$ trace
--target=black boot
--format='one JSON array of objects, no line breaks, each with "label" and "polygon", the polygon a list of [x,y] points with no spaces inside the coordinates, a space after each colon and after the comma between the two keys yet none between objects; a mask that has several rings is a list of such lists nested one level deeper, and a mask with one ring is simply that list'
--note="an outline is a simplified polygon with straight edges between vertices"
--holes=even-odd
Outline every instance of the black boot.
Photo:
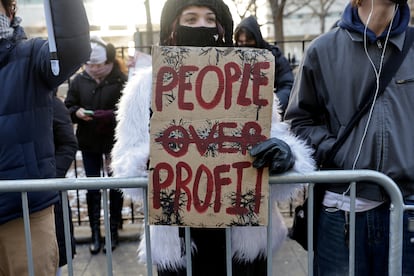
[{"label": "black boot", "polygon": [[100,230],[100,222],[101,200],[101,196],[99,190],[90,190],[87,194],[88,213],[89,217],[90,224],[91,230],[91,243],[89,248],[92,255],[96,255],[101,249],[101,242],[102,240]]},{"label": "black boot", "polygon": [[[119,242],[119,237],[118,230],[120,227],[122,220],[122,215],[123,197],[122,192],[117,189],[111,189],[110,192],[110,222],[111,240],[111,244],[112,252],[118,246]],[[106,248],[105,246],[103,250],[105,254],[106,252]]]},{"label": "black boot", "polygon": [[100,229],[99,225],[97,226],[93,226],[92,230],[92,234],[91,241],[89,248],[90,252],[94,255],[100,252],[101,248],[101,238]]},{"label": "black boot", "polygon": [[[118,224],[114,224],[113,226],[112,223],[110,227],[111,237],[111,247],[112,251],[114,251],[118,245],[119,243]],[[103,252],[106,253],[106,243],[103,248]]]},{"label": "black boot", "polygon": [[123,224],[122,215],[123,199],[123,195],[121,191],[118,189],[111,189],[110,192],[110,221],[111,227],[117,224],[118,225],[118,229],[122,229],[122,222]]}]

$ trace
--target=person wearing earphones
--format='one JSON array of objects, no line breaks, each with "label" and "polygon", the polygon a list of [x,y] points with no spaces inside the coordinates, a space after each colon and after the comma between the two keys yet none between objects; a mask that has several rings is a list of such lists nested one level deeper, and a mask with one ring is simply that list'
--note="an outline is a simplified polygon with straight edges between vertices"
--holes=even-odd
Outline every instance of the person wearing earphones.
[{"label": "person wearing earphones", "polygon": [[[412,156],[414,149],[412,126],[414,119],[414,95],[413,91],[414,61],[414,48],[410,40],[412,29],[408,26],[410,19],[410,11],[406,1],[376,0],[352,0],[345,8],[341,19],[333,29],[317,38],[310,44],[302,61],[284,119],[291,124],[291,130],[300,137],[305,138],[314,149],[317,162],[324,167],[349,170],[360,169],[370,169],[379,171],[389,176],[398,184],[407,204],[414,203],[414,160]],[[390,204],[388,196],[381,187],[370,183],[357,183],[356,214],[355,275],[388,275],[389,215]],[[349,185],[329,185],[324,195],[318,222],[314,265],[315,275],[348,275],[349,271],[348,223],[350,206]],[[414,244],[411,240],[414,236],[414,232],[407,225],[414,221],[414,215],[409,213],[404,216],[403,257],[403,275],[414,275]],[[353,127],[335,154],[331,150],[368,92],[373,95],[366,111]],[[390,66],[405,52],[406,56],[402,57],[399,66]],[[326,160],[332,160],[326,165]],[[388,83],[383,81],[389,79]]]}]

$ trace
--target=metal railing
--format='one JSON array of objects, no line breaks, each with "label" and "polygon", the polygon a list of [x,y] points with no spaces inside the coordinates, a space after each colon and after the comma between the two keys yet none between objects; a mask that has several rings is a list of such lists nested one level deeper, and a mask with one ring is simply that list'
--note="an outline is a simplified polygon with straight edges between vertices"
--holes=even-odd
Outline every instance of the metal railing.
[{"label": "metal railing", "polygon": [[[370,181],[383,187],[390,197],[390,229],[389,252],[389,275],[402,275],[402,246],[403,212],[409,210],[414,210],[414,206],[405,206],[400,190],[393,180],[385,175],[375,171],[365,170],[346,171],[341,170],[337,171],[321,171],[305,174],[289,173],[270,177],[270,185],[276,184],[307,183],[328,183],[333,184],[338,183],[351,183],[350,242],[349,275],[354,275],[355,259],[355,206],[356,184],[361,181]],[[101,178],[77,178],[26,180],[0,180],[0,192],[21,192],[25,230],[28,261],[29,275],[34,275],[29,215],[27,196],[27,192],[50,190],[62,191],[63,202],[67,201],[67,190],[88,189],[103,189],[103,201],[107,266],[108,275],[113,275],[112,268],[112,259],[108,207],[108,189],[119,188],[144,188],[144,199],[147,193],[147,178]],[[312,224],[313,218],[313,189],[315,184],[310,184],[308,191],[309,201],[308,237],[308,275],[313,275],[313,228]],[[70,245],[69,214],[67,204],[63,204],[64,225],[68,271],[68,275],[73,275],[72,250]],[[272,264],[273,256],[271,248],[272,240],[272,217],[270,211],[267,229],[268,236],[267,261],[267,267],[268,275],[272,275]],[[152,263],[151,255],[150,234],[147,215],[148,205],[147,200],[144,200],[144,221],[147,255],[147,264]],[[231,230],[227,227],[226,234],[227,275],[232,275]],[[185,227],[185,236],[186,252],[191,252],[191,244],[190,227]],[[191,254],[186,254],[187,275],[192,275]],[[152,264],[147,266],[147,275],[153,275]]]},{"label": "metal railing", "polygon": [[[89,223],[89,216],[82,215],[81,205],[86,204],[86,202],[81,202],[81,199],[80,199],[82,191],[77,189],[73,192],[75,192],[74,196],[76,202],[71,204],[70,205],[72,209],[72,220],[75,225],[80,226],[84,223]],[[125,221],[129,221],[133,224],[143,216],[135,209],[140,206],[136,206],[132,200],[128,203],[124,202],[122,208],[129,207],[128,215],[121,215],[121,228]],[[82,157],[80,157],[81,153],[78,150],[79,156],[79,160],[77,156],[72,164],[72,166],[69,170],[67,174],[68,178],[82,178],[87,176],[84,170]],[[109,173],[104,169],[103,164],[101,164],[100,175],[102,177],[109,177]],[[105,158],[104,154],[102,158]],[[86,198],[83,200],[86,201]],[[82,192],[86,192],[86,190]]]}]

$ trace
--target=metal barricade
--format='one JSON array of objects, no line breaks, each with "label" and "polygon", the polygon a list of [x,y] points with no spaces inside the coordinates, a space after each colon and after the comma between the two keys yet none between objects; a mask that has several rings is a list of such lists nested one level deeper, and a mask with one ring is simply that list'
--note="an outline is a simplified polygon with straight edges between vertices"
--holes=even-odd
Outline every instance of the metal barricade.
[{"label": "metal barricade", "polygon": [[[87,178],[69,178],[47,179],[23,180],[0,180],[0,192],[22,192],[22,203],[26,242],[26,248],[28,260],[29,275],[34,276],[31,238],[30,231],[30,227],[27,192],[36,192],[48,190],[62,191],[62,202],[67,202],[68,198],[67,193],[68,190],[86,189],[103,189],[103,202],[104,218],[106,254],[108,275],[113,275],[112,262],[112,256],[109,221],[108,194],[108,189],[123,188],[144,188],[146,191],[147,183],[147,178],[117,178],[109,177],[105,178],[97,177],[91,177]],[[67,260],[68,274],[73,275],[72,251],[70,239],[69,212],[67,203],[62,205],[64,220],[64,228]],[[148,271],[153,270],[150,265]]]},{"label": "metal barricade", "polygon": [[[390,228],[389,251],[389,275],[402,275],[402,260],[403,238],[403,212],[406,210],[414,210],[413,206],[409,206],[405,205],[400,191],[396,183],[389,177],[381,173],[370,170],[351,170],[347,171],[341,170],[333,170],[329,171],[319,171],[301,176],[297,174],[287,174],[276,177],[272,177],[270,181],[272,184],[283,183],[290,183],[301,182],[305,180],[309,183],[327,183],[331,184],[350,183],[350,194],[351,198],[350,205],[350,231],[349,246],[350,250],[349,259],[349,276],[355,275],[355,206],[356,188],[357,182],[364,181],[368,181],[379,185],[385,189],[389,196],[391,201],[390,210]],[[310,184],[308,191],[308,248],[308,275],[313,276],[313,261],[314,257],[313,246],[313,206],[314,202],[313,197],[313,189],[315,184]]]},{"label": "metal barricade", "polygon": [[[350,238],[350,255],[349,259],[350,275],[354,275],[355,259],[355,198],[357,181],[370,181],[383,187],[391,199],[390,214],[389,267],[389,275],[402,275],[402,244],[403,212],[409,210],[414,210],[414,206],[405,206],[401,193],[395,182],[385,175],[375,171],[367,170],[344,171],[339,169],[338,171],[321,171],[305,174],[289,173],[270,177],[269,184],[314,183],[350,183],[351,187]],[[108,275],[113,275],[112,268],[112,259],[108,207],[108,189],[121,188],[144,188],[144,199],[147,195],[147,178],[116,178],[112,177],[104,178],[77,178],[26,180],[0,180],[0,192],[22,192],[22,201],[28,259],[29,275],[34,275],[28,205],[27,192],[50,190],[62,191],[63,202],[68,201],[67,190],[88,189],[103,189],[103,200],[105,235],[107,266]],[[313,218],[313,188],[315,184],[310,184],[308,191],[309,195],[308,206],[309,213],[308,236],[308,275],[313,275],[313,228],[312,224]],[[63,204],[64,225],[68,273],[73,276],[72,249],[70,245],[69,213],[67,204]],[[272,240],[272,218],[270,211],[267,229],[268,246],[267,267],[268,275],[272,275],[272,264],[273,256],[271,248]],[[152,263],[151,255],[150,234],[147,215],[148,201],[144,200],[144,221],[147,255],[147,264]],[[226,228],[226,247],[227,275],[232,275],[231,230]],[[191,244],[190,227],[185,227],[185,234],[186,252],[191,252]],[[187,254],[186,258],[187,264],[187,275],[192,275],[191,260],[191,254]],[[147,266],[147,275],[153,275],[152,264]]]}]

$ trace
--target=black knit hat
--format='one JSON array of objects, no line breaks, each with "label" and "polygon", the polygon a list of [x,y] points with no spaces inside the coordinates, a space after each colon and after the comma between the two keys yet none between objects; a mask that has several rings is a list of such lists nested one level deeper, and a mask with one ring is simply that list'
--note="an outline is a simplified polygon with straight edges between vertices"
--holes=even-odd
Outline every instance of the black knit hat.
[{"label": "black knit hat", "polygon": [[226,46],[233,46],[232,36],[233,38],[233,22],[231,14],[227,5],[221,0],[167,0],[163,8],[161,16],[160,31],[160,45],[164,45],[164,43],[170,35],[172,30],[172,24],[177,17],[182,11],[185,7],[193,5],[196,6],[206,6],[210,8],[215,14],[218,22],[223,26],[225,33],[224,38],[224,42]]}]

